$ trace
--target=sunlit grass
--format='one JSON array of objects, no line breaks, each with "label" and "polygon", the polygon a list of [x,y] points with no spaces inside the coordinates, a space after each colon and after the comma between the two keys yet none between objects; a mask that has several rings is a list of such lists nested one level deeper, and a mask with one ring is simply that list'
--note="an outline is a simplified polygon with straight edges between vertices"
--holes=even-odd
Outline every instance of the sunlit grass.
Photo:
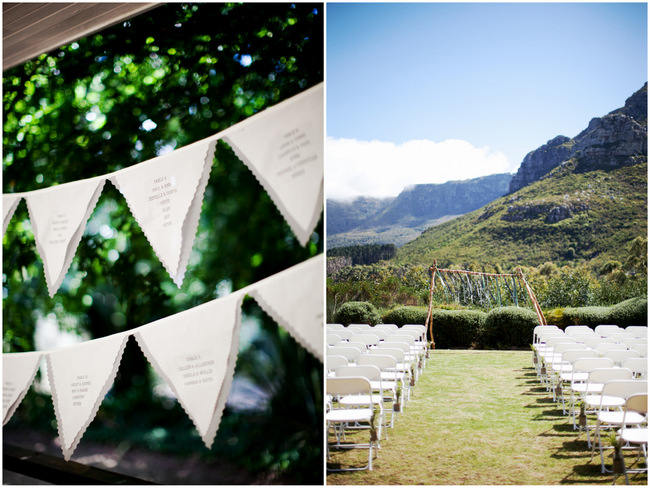
[{"label": "sunlit grass", "polygon": [[[334,473],[327,476],[327,484],[441,484],[446,485],[469,484],[612,484],[613,475],[601,475],[598,456],[591,461],[584,434],[578,435],[538,382],[531,364],[531,353],[526,351],[455,351],[439,350],[434,353],[405,411],[397,420],[394,429],[389,430],[389,440],[383,440],[379,456],[373,462],[373,471]],[[367,450],[332,452],[331,462],[361,466],[367,459]],[[630,484],[648,484],[646,475],[631,475]],[[628,466],[636,459],[635,455],[625,457]],[[624,484],[624,477],[619,477],[617,484]]]}]

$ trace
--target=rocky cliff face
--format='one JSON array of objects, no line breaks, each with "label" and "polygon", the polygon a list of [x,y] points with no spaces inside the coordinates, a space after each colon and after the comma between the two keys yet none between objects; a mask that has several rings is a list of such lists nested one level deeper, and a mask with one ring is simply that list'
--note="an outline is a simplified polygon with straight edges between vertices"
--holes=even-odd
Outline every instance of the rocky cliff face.
[{"label": "rocky cliff face", "polygon": [[565,136],[559,135],[549,141],[544,145],[535,150],[528,153],[522,162],[518,171],[513,177],[509,186],[509,192],[511,193],[539,179],[561,163],[569,158],[572,152],[573,147],[572,140]]},{"label": "rocky cliff face", "polygon": [[419,184],[405,189],[383,209],[370,219],[367,225],[393,225],[397,223],[408,225],[416,225],[448,215],[458,215],[472,211],[506,194],[511,174],[497,174],[460,181],[452,181],[441,184]]},{"label": "rocky cliff face", "polygon": [[604,116],[592,119],[586,129],[572,139],[562,136],[557,136],[539,148],[527,154],[522,162],[518,171],[511,181],[509,189],[511,193],[539,179],[568,159],[576,159],[576,172],[583,172],[598,169],[612,169],[637,163],[647,160],[647,82],[643,87],[627,99],[624,106]]},{"label": "rocky cliff face", "polygon": [[442,184],[418,184],[405,189],[396,197],[383,199],[367,197],[359,197],[350,202],[327,200],[327,234],[332,235],[355,229],[368,229],[379,226],[388,228],[397,225],[412,227],[449,215],[457,215],[472,211],[506,194],[511,174],[504,173],[460,181],[453,181]]}]

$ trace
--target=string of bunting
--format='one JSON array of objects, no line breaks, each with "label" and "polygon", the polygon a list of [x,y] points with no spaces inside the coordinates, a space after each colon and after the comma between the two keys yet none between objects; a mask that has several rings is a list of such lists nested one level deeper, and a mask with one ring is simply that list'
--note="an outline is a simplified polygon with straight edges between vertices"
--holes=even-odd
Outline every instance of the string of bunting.
[{"label": "string of bunting", "polygon": [[321,254],[223,297],[131,330],[51,351],[3,354],[3,426],[10,420],[34,380],[41,358],[45,359],[62,450],[65,459],[69,460],[115,379],[127,340],[133,336],[151,365],[170,387],[180,404],[194,424],[206,447],[210,448],[214,440],[231,386],[239,347],[239,330],[241,322],[241,303],[246,294],[259,302],[259,306],[311,353],[323,361],[323,310],[324,258]]},{"label": "string of bunting", "polygon": [[3,235],[21,199],[26,201],[38,253],[42,259],[49,296],[53,296],[61,285],[74,256],[87,222],[97,203],[105,182],[110,181],[123,195],[130,210],[166,271],[179,288],[182,284],[198,225],[204,193],[209,177],[217,141],[224,140],[257,178],[283,216],[302,245],[306,244],[322,212],[323,200],[323,83],[309,89],[209,137],[166,154],[105,175],[28,192],[3,195]]}]

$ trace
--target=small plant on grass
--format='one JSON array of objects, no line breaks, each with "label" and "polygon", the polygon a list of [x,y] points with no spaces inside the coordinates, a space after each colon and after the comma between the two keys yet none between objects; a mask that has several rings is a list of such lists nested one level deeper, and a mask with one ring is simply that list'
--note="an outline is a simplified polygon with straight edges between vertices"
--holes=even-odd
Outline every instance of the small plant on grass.
[{"label": "small plant on grass", "polygon": [[377,442],[378,440],[377,425],[377,417],[379,409],[379,407],[375,406],[373,410],[373,413],[371,417],[370,426],[370,441],[373,442]]},{"label": "small plant on grass", "polygon": [[578,423],[581,429],[586,429],[587,419],[585,410],[585,406],[584,402],[580,401],[576,404],[580,409],[578,417]]},{"label": "small plant on grass", "polygon": [[624,459],[621,450],[621,441],[617,436],[615,432],[612,432],[609,439],[611,444],[614,449],[613,461],[612,466],[614,474],[623,474],[625,470]]}]

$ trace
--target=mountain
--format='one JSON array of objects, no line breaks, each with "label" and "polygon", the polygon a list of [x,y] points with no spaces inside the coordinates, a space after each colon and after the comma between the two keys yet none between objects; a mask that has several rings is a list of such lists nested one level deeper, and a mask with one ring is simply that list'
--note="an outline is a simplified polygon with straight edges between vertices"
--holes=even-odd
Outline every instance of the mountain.
[{"label": "mountain", "polygon": [[647,83],[626,100],[624,106],[602,117],[593,118],[586,129],[572,139],[561,135],[550,140],[544,145],[526,155],[510,184],[509,192],[513,193],[519,189],[541,178],[563,162],[573,158],[578,161],[577,171],[586,171],[621,167],[635,164],[647,156]]},{"label": "mountain", "polygon": [[538,265],[550,260],[562,264],[583,260],[598,265],[612,259],[623,261],[627,246],[636,236],[647,236],[647,84],[625,101],[625,106],[602,117],[592,119],[586,129],[572,139],[558,136],[525,157],[510,186],[510,193],[477,210],[451,221],[427,230],[419,237],[398,250],[397,262],[429,264],[436,258],[443,265],[461,265],[470,263],[512,265]]},{"label": "mountain", "polygon": [[327,199],[326,205],[327,215],[327,234],[336,234],[348,231],[362,225],[371,217],[387,206],[395,197],[382,198],[364,197],[362,196],[350,201],[344,201]]},{"label": "mountain", "polygon": [[441,184],[418,184],[405,188],[397,197],[384,199],[375,199],[367,197],[360,197],[350,202],[327,199],[327,243],[330,248],[346,245],[376,243],[391,243],[399,246],[417,237],[424,229],[447,221],[457,216],[473,210],[505,194],[512,175],[508,174],[497,174],[461,181],[452,181]]}]

